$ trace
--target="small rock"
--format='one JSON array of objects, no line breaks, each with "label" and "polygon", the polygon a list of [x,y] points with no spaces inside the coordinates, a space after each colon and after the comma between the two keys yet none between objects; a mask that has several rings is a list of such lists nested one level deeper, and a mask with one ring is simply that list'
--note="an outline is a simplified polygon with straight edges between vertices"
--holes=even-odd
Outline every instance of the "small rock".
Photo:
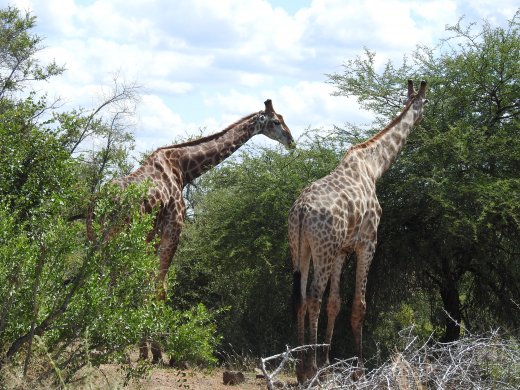
[{"label": "small rock", "polygon": [[264,379],[265,377],[265,376],[261,370],[257,368],[254,369],[254,370],[256,378],[257,379]]},{"label": "small rock", "polygon": [[223,373],[223,383],[226,385],[236,385],[244,382],[245,378],[243,373],[238,371],[226,371],[224,372]]}]

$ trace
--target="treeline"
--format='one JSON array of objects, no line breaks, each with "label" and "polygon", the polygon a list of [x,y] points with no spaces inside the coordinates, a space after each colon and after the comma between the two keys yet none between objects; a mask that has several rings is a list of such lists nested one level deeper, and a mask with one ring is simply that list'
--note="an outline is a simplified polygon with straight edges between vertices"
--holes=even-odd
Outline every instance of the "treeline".
[{"label": "treeline", "polygon": [[[137,88],[114,80],[112,95],[96,107],[63,112],[45,97],[30,91],[35,80],[50,81],[65,70],[55,63],[43,65],[34,59],[42,39],[32,33],[36,18],[12,8],[0,9],[0,360],[2,367],[15,367],[27,375],[45,360],[44,374],[64,383],[71,380],[80,368],[109,361],[126,361],[125,353],[136,345],[143,334],[160,341],[174,360],[209,363],[229,353],[268,356],[296,343],[289,305],[292,272],[287,241],[287,213],[300,191],[311,182],[329,173],[349,147],[381,129],[401,108],[406,79],[428,80],[428,103],[423,120],[413,132],[397,161],[379,182],[378,194],[383,210],[376,255],[369,274],[364,339],[365,356],[387,356],[397,342],[399,330],[413,325],[419,336],[450,342],[462,336],[465,328],[476,334],[498,328],[517,338],[520,320],[520,12],[515,13],[506,28],[457,24],[446,29],[446,38],[434,47],[419,46],[398,65],[388,62],[380,72],[375,66],[376,53],[368,50],[345,62],[341,72],[326,76],[338,95],[354,96],[377,116],[373,124],[363,127],[344,123],[333,129],[308,130],[293,151],[248,146],[188,187],[185,195],[191,207],[169,278],[169,299],[164,305],[154,299],[153,275],[158,264],[152,248],[144,243],[152,219],[137,212],[143,188],[132,188],[124,194],[102,184],[131,170],[129,154],[134,143],[126,120],[137,102]],[[353,356],[348,317],[354,282],[354,257],[347,262],[342,280],[343,309],[338,317],[332,354],[340,357]],[[97,197],[97,214],[114,223],[132,215],[132,224],[110,241],[88,242],[82,218],[92,196]],[[80,146],[93,138],[98,148],[85,154]],[[101,233],[111,227],[100,222],[94,226]]]}]

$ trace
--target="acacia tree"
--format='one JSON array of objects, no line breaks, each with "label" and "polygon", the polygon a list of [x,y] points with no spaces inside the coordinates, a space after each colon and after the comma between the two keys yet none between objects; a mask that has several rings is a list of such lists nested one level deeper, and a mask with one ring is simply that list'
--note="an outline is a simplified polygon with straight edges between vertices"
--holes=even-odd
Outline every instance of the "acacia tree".
[{"label": "acacia tree", "polygon": [[399,103],[395,93],[407,78],[427,79],[429,105],[420,126],[411,136],[403,153],[379,185],[379,195],[384,212],[379,234],[380,240],[369,283],[376,283],[382,294],[395,297],[395,301],[407,296],[407,289],[395,289],[397,279],[409,288],[408,293],[415,294],[418,288],[430,296],[432,322],[437,325],[444,323],[444,342],[459,338],[461,321],[469,330],[482,330],[494,325],[517,330],[520,319],[518,307],[520,266],[517,245],[520,235],[520,180],[518,174],[520,166],[520,15],[518,11],[505,28],[485,24],[475,33],[475,25],[464,26],[462,22],[447,28],[448,37],[435,48],[420,46],[398,68],[389,61],[381,73],[376,72],[374,63],[375,53],[368,50],[361,56],[346,62],[342,73],[329,75],[329,81],[337,87],[337,94],[357,97],[362,104],[379,114],[377,125],[386,119]]}]

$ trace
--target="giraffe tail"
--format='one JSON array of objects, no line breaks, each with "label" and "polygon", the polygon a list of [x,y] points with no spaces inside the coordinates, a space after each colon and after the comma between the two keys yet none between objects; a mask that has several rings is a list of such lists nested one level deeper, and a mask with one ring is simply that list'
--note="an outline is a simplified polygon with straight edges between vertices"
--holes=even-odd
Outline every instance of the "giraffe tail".
[{"label": "giraffe tail", "polygon": [[301,271],[297,270],[293,272],[293,280],[292,303],[292,307],[293,321],[296,322],[299,309],[302,303],[301,288]]},{"label": "giraffe tail", "polygon": [[293,260],[293,264],[294,268],[293,275],[292,307],[293,317],[293,321],[296,322],[297,320],[298,313],[303,302],[303,298],[301,290],[302,285],[302,281],[301,264],[300,265],[301,260],[303,239],[302,234],[304,213],[300,208],[298,211],[298,240],[296,248],[297,253],[292,255],[297,257]]}]

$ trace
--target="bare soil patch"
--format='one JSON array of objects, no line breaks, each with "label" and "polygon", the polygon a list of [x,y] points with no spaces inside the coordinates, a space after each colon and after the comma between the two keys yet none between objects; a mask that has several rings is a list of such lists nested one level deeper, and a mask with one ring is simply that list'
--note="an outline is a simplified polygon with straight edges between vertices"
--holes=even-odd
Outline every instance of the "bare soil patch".
[{"label": "bare soil patch", "polygon": [[[192,390],[258,390],[267,388],[264,378],[256,378],[256,372],[246,372],[242,371],[245,377],[245,382],[237,385],[223,385],[223,375],[224,369],[220,368],[197,370],[199,369],[180,370],[175,368],[165,367],[154,367],[147,378],[132,382],[124,389],[139,390],[137,389],[154,390],[179,389]],[[94,374],[95,380],[89,381],[95,388],[106,389],[123,389],[124,374],[119,371],[117,365],[104,365]]]},{"label": "bare soil patch", "polygon": [[210,371],[203,372],[191,371],[176,371],[173,369],[155,369],[152,373],[151,378],[146,381],[142,386],[148,389],[159,390],[172,389],[177,384],[181,389],[200,390],[228,390],[232,389],[247,390],[252,390],[265,389],[266,385],[264,379],[257,379],[255,373],[244,373],[245,380],[242,384],[234,385],[223,385],[223,369],[214,369]]}]

